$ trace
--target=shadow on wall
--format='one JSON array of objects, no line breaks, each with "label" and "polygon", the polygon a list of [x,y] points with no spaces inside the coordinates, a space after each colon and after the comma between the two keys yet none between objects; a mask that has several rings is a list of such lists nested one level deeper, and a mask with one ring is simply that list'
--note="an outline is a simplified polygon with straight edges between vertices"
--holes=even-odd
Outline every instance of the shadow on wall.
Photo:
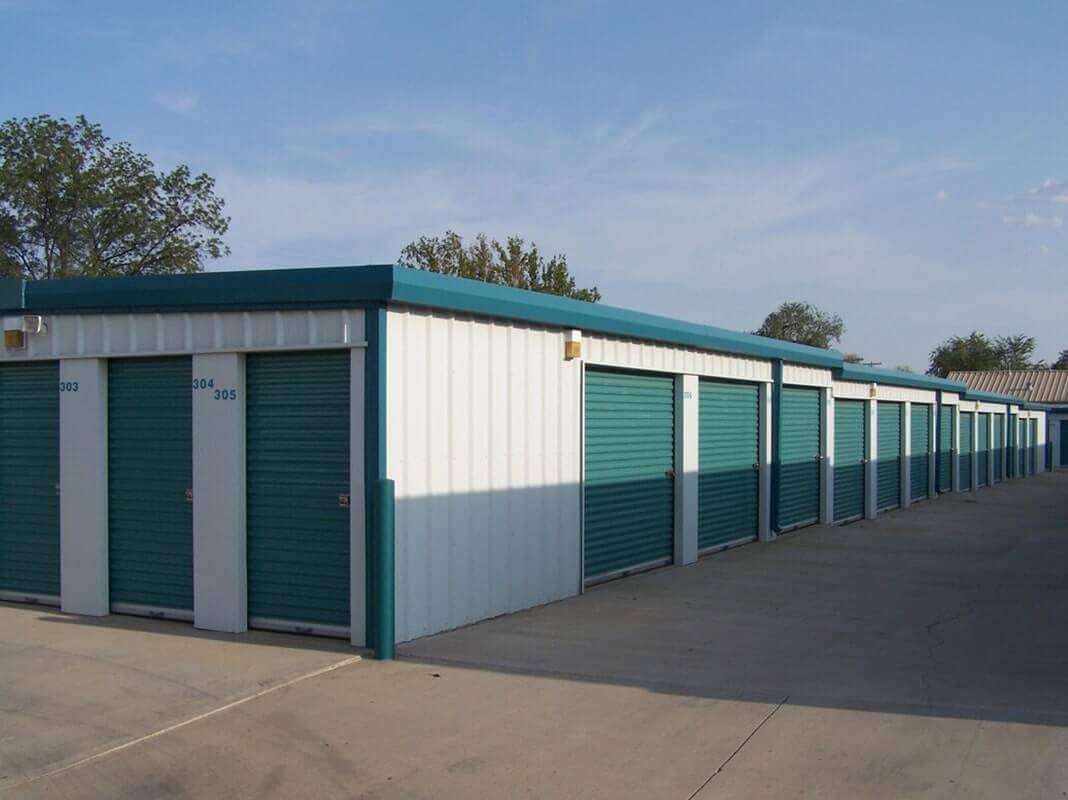
[{"label": "shadow on wall", "polygon": [[[398,641],[405,641],[576,595],[583,580],[673,559],[675,512],[674,481],[659,462],[653,469],[645,465],[640,450],[585,484],[583,493],[577,483],[404,498],[399,485],[395,509],[396,535],[396,628]],[[705,501],[699,505],[698,534],[700,546],[707,547],[756,536],[758,520],[758,473],[748,459],[744,468],[710,469],[698,473],[697,493]],[[799,501],[817,517],[819,505],[818,463],[796,465],[812,491]],[[583,543],[583,503],[585,507],[586,538]]]}]

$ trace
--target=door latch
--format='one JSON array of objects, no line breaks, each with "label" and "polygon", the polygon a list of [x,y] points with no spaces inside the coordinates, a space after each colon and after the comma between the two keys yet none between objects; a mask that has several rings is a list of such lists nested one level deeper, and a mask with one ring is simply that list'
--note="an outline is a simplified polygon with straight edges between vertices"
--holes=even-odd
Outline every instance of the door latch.
[{"label": "door latch", "polygon": [[187,488],[184,494],[186,503],[193,503],[193,488]]},{"label": "door latch", "polygon": [[351,508],[351,499],[350,494],[345,493],[338,495],[338,501],[339,507],[346,509]]},{"label": "door latch", "polygon": [[668,478],[673,479],[677,476],[674,469],[669,469],[665,471],[665,476]]}]

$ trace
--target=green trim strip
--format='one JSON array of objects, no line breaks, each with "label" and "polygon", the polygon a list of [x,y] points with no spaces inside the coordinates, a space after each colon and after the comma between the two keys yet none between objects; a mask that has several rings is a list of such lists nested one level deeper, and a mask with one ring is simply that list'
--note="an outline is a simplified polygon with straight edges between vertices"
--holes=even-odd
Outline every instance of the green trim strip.
[{"label": "green trim strip", "polygon": [[377,648],[377,567],[380,562],[376,559],[373,532],[376,518],[374,506],[376,501],[375,487],[387,478],[386,427],[387,402],[386,387],[387,352],[387,309],[380,307],[366,309],[365,318],[365,337],[367,344],[365,359],[364,465],[365,469],[365,567],[365,607],[366,647]]}]

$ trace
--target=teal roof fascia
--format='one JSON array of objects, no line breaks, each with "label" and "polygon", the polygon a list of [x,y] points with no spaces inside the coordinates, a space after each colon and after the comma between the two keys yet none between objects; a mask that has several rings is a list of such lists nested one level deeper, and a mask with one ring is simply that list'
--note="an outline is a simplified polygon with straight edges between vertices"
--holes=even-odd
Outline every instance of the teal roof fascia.
[{"label": "teal roof fascia", "polygon": [[838,351],[806,346],[630,310],[405,268],[397,267],[394,272],[393,301],[408,304],[531,322],[551,326],[751,356],[834,369],[842,363],[842,356]]},{"label": "teal roof fascia", "polygon": [[392,265],[216,272],[179,275],[27,281],[19,304],[0,287],[0,305],[40,313],[101,313],[236,310],[336,307],[361,304],[397,303],[579,330],[834,369],[842,365],[841,353],[654,315]]},{"label": "teal roof fascia", "polygon": [[1010,395],[968,389],[963,395],[965,399],[975,401],[1017,405],[1022,406],[1026,405],[1021,398]]},{"label": "teal roof fascia", "polygon": [[1057,411],[1056,407],[1046,404],[1021,402],[1019,404],[1022,409],[1026,410],[1030,410],[1048,412]]},{"label": "teal roof fascia", "polygon": [[930,390],[962,393],[968,388],[965,384],[938,377],[878,368],[849,363],[844,363],[840,369],[838,377],[842,380],[900,386]]},{"label": "teal roof fascia", "polygon": [[0,309],[11,311],[22,311],[24,306],[26,281],[18,278],[0,278]]},{"label": "teal roof fascia", "polygon": [[179,275],[144,276],[111,278],[79,278],[26,282],[24,308],[41,313],[81,313],[151,311],[232,310],[267,308],[300,308],[337,306],[351,303],[387,301],[392,284],[392,267],[388,265],[350,267],[214,272]]}]

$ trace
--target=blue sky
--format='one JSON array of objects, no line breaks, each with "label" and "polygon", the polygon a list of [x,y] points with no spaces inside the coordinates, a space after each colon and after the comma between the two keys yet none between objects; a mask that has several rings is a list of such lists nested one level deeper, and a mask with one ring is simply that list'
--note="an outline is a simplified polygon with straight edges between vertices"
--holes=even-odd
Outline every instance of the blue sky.
[{"label": "blue sky", "polygon": [[843,315],[847,331],[840,348],[886,364],[924,369],[932,346],[957,332],[1030,333],[1047,360],[1068,345],[1068,47],[1068,4],[957,2],[820,3],[406,2],[63,3],[56,0],[0,0],[0,24],[6,29],[0,116],[84,114],[166,166],[181,162],[214,175],[233,221],[228,239],[233,254],[210,269],[390,262],[408,240],[446,230],[532,237],[543,251],[564,252],[581,282],[598,285],[609,303],[745,330],[784,300],[806,300]]}]

